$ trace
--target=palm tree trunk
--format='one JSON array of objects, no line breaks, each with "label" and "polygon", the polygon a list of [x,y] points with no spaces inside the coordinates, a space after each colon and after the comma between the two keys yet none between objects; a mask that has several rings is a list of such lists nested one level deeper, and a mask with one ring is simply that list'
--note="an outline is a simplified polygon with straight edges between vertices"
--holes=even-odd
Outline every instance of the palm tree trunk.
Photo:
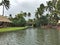
[{"label": "palm tree trunk", "polygon": [[4,16],[4,3],[3,6],[2,16]]},{"label": "palm tree trunk", "polygon": [[[3,7],[2,12],[2,16],[4,16],[4,4],[2,5]],[[4,0],[1,1],[4,2]]]}]

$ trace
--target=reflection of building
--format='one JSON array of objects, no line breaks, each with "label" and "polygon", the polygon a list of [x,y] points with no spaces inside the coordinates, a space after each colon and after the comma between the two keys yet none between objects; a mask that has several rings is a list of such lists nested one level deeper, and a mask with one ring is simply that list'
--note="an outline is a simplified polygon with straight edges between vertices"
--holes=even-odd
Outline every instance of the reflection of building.
[{"label": "reflection of building", "polygon": [[9,26],[9,25],[11,22],[9,19],[3,16],[0,16],[0,27],[5,27]]}]

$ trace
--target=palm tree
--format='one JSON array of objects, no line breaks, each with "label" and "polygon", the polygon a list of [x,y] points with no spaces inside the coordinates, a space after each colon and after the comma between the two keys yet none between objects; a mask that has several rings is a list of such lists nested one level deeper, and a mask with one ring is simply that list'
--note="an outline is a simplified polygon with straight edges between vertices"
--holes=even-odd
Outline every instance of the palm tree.
[{"label": "palm tree", "polygon": [[30,11],[29,13],[28,11],[28,17],[32,16],[31,15]]},{"label": "palm tree", "polygon": [[9,16],[10,21],[12,18],[13,18],[11,13]]},{"label": "palm tree", "polygon": [[57,2],[57,0],[52,0],[53,6],[56,6]]},{"label": "palm tree", "polygon": [[3,6],[3,11],[2,15],[4,16],[4,7],[8,10],[10,6],[10,1],[8,0],[2,0],[2,2],[0,4],[1,5]]},{"label": "palm tree", "polygon": [[31,13],[29,11],[27,15],[28,17],[28,21],[30,19],[31,15]]},{"label": "palm tree", "polygon": [[47,2],[47,10],[51,13],[53,9],[53,5],[52,1],[48,1],[50,2]]},{"label": "palm tree", "polygon": [[38,12],[35,12],[35,16],[38,20],[38,17],[39,19]]},{"label": "palm tree", "polygon": [[44,4],[41,4],[39,8],[37,8],[37,11],[40,16],[42,16],[42,15],[44,12],[45,7]]},{"label": "palm tree", "polygon": [[42,15],[44,12],[45,8],[44,4],[41,4],[39,8],[38,7],[35,13],[36,18],[38,18],[39,19]]},{"label": "palm tree", "polygon": [[[52,0],[52,1],[47,2],[47,10],[49,10],[50,13],[50,21],[54,23],[56,21],[57,22],[58,19],[58,16],[60,12],[60,0]],[[54,20],[56,20],[54,21]],[[53,22],[54,21],[54,22]]]},{"label": "palm tree", "polygon": [[24,15],[25,18],[27,15],[27,13],[26,12],[23,13]]}]

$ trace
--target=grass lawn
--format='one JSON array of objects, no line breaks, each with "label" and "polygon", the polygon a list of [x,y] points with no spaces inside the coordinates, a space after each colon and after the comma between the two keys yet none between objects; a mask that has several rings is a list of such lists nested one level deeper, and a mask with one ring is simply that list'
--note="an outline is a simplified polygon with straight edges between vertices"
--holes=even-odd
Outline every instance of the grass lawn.
[{"label": "grass lawn", "polygon": [[9,27],[5,28],[0,28],[0,32],[4,32],[11,31],[23,30],[27,28],[28,27]]}]

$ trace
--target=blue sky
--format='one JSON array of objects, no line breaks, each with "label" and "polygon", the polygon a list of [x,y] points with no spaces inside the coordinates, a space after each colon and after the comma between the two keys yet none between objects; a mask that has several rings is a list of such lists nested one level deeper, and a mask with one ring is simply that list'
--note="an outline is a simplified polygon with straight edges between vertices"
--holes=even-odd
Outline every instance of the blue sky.
[{"label": "blue sky", "polygon": [[[20,11],[29,12],[33,13],[32,14],[31,18],[34,18],[34,14],[37,7],[39,7],[41,3],[44,3],[46,6],[46,1],[50,1],[48,0],[10,0],[10,9],[7,11],[5,8],[5,15],[8,16],[10,14],[14,15],[13,16],[19,13],[20,13]],[[2,6],[0,6],[0,16],[2,13]],[[1,3],[1,0],[0,1]]]}]

